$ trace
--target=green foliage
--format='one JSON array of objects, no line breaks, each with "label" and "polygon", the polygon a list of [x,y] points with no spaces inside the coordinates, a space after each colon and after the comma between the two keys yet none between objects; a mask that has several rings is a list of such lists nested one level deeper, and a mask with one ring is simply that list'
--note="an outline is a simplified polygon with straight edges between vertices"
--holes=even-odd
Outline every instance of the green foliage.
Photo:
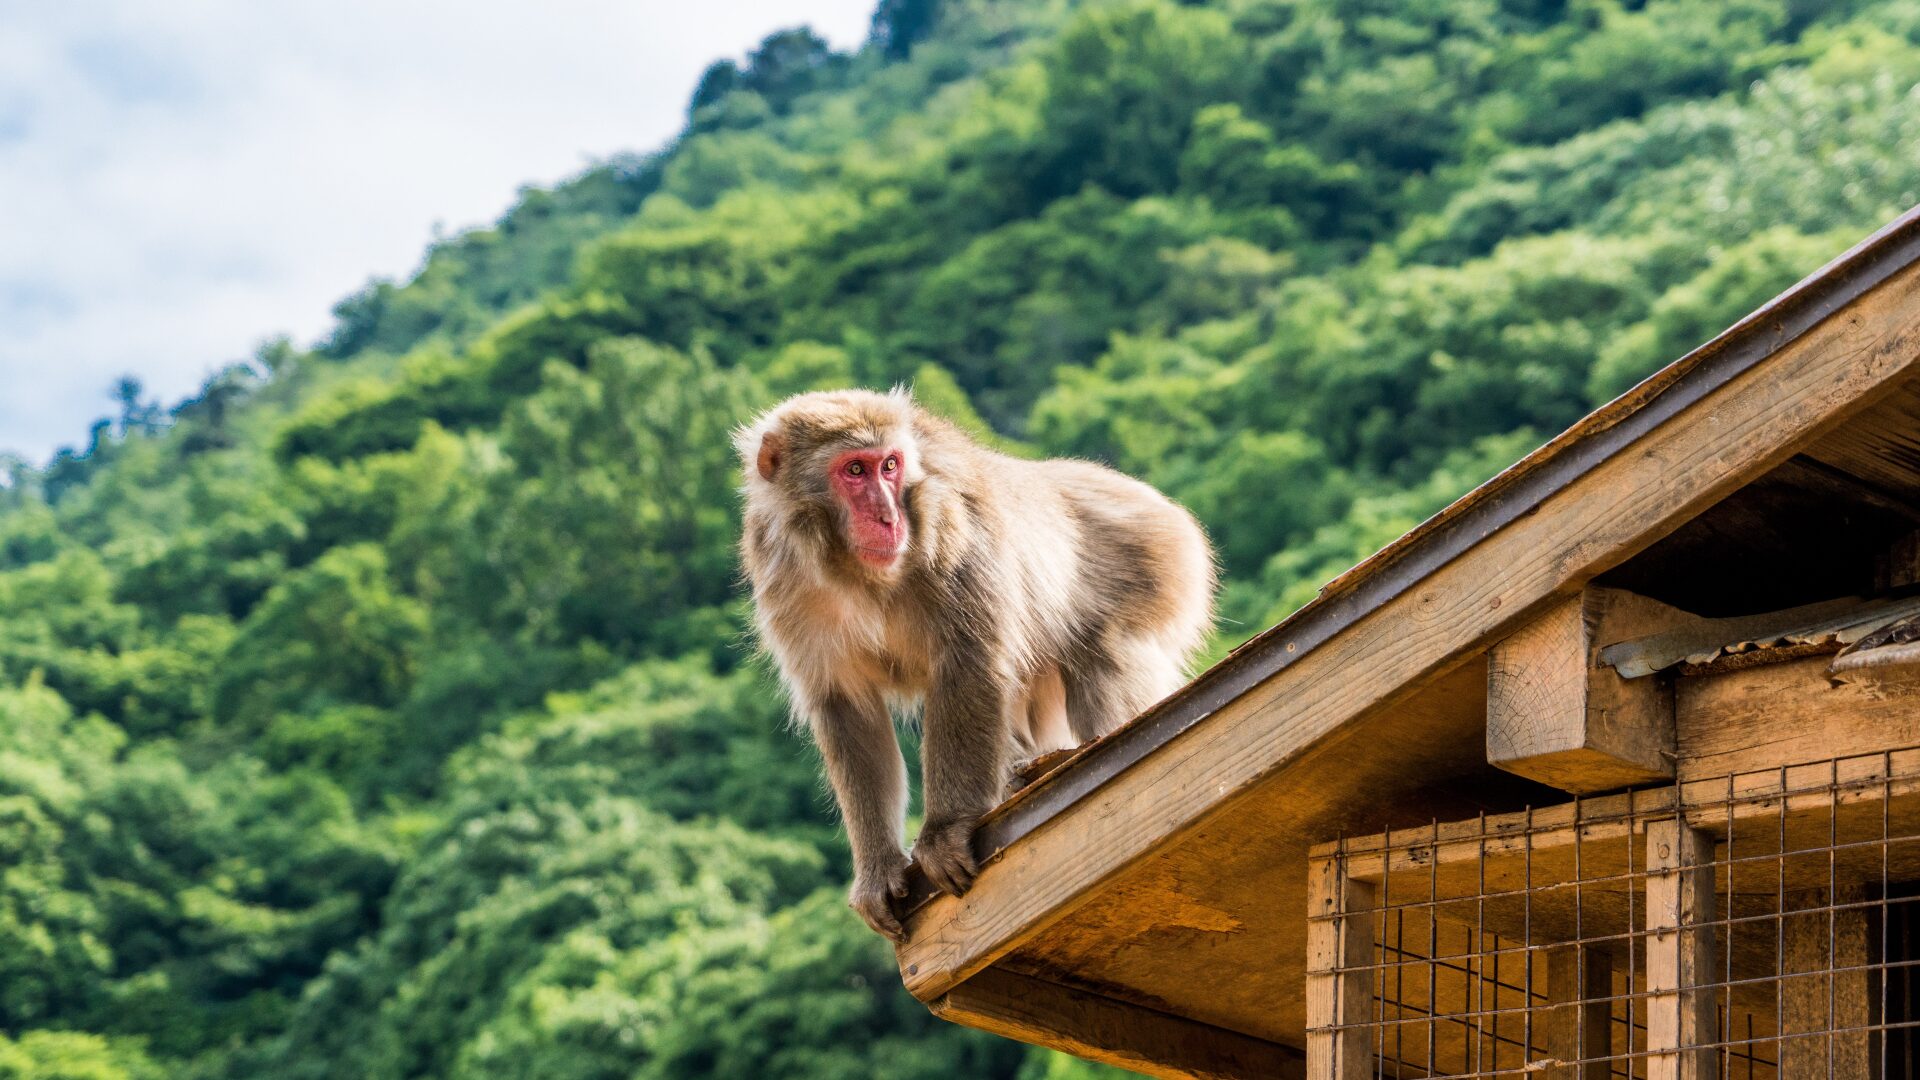
[{"label": "green foliage", "polygon": [[1851,237],[1839,234],[1806,237],[1789,227],[1765,231],[1715,256],[1711,265],[1692,278],[1668,290],[1651,305],[1647,317],[1607,344],[1598,357],[1589,379],[1588,398],[1596,403],[1611,399],[1670,360],[1711,339],[1843,249]]},{"label": "green foliage", "polygon": [[484,494],[470,505],[485,516],[444,522],[449,527],[477,531],[485,562],[442,570],[438,578],[466,591],[456,602],[471,606],[482,622],[539,642],[667,643],[696,639],[730,596],[737,514],[733,500],[712,497],[731,488],[736,465],[729,432],[750,411],[755,391],[740,371],[719,371],[703,352],[689,356],[638,338],[618,338],[592,345],[584,370],[551,363],[541,388],[507,416],[500,430],[498,466],[483,469]]},{"label": "green foliage", "polygon": [[1208,197],[1219,208],[1239,212],[1248,229],[1261,228],[1267,235],[1255,237],[1276,245],[1298,241],[1301,226],[1322,240],[1370,233],[1365,209],[1373,198],[1364,188],[1364,171],[1352,163],[1331,164],[1310,147],[1297,143],[1282,144],[1270,127],[1246,115],[1239,104],[1227,103],[1204,107],[1194,116],[1194,130],[1181,153],[1178,166],[1179,189]]},{"label": "green foliage", "polygon": [[377,279],[335,307],[336,326],[316,352],[325,359],[342,360],[373,352],[397,355],[436,335],[465,343],[502,314],[563,282],[571,272],[581,244],[623,221],[660,185],[660,169],[650,160],[616,157],[551,190],[527,188],[495,227],[471,231],[433,245],[419,274],[403,285]]},{"label": "green foliage", "polygon": [[705,345],[730,359],[767,342],[778,314],[768,289],[769,268],[757,244],[743,242],[730,231],[712,227],[668,230],[642,228],[602,241],[589,253],[581,279],[586,288],[618,299],[633,318],[627,328],[631,333],[677,348]]},{"label": "green foliage", "polygon": [[1920,197],[1920,6],[1912,2],[1513,0],[883,0],[867,47],[846,55],[795,29],[706,70],[681,138],[653,156],[610,159],[551,189],[526,189],[496,225],[436,241],[410,280],[374,282],[339,304],[332,333],[309,352],[280,339],[164,411],[131,379],[114,388],[115,412],[43,467],[0,456],[0,1078],[937,1076],[1086,1080],[1114,1072],[936,1022],[900,989],[889,952],[840,902],[848,857],[814,760],[752,648],[735,562],[734,427],[770,401],[811,388],[908,385],[926,406],[1011,453],[1100,459],[1154,483],[1195,511],[1217,543],[1225,579],[1216,657],[1605,399],[1702,342]]},{"label": "green foliage", "polygon": [[365,544],[335,548],[275,586],[239,630],[214,687],[212,706],[215,719],[259,730],[278,712],[320,709],[332,704],[360,704],[389,708],[404,698],[411,685],[427,627],[426,612],[415,600],[392,592],[385,553],[378,546]]},{"label": "green foliage", "polygon": [[1212,103],[1235,100],[1244,95],[1252,67],[1242,42],[1223,13],[1199,7],[1181,7],[1158,1],[1093,8],[1067,26],[1044,60],[1049,78],[1036,139],[1040,180],[1055,194],[1070,193],[1089,183],[1129,198],[1172,190],[1177,178],[1177,163],[1193,129],[1196,114]]},{"label": "green foliage", "polygon": [[1058,1052],[1032,1054],[1017,1075],[1016,1080],[1113,1080],[1134,1075],[1124,1070],[1087,1061]]},{"label": "green foliage", "polygon": [[777,694],[758,670],[748,665],[720,675],[703,656],[643,663],[583,691],[553,694],[541,709],[510,720],[503,733],[480,744],[480,752],[456,763],[454,775],[462,788],[482,788],[530,770],[541,772],[548,786],[565,785],[581,797],[594,792],[622,794],[681,821],[719,815],[750,829],[768,831],[819,828],[822,841],[830,842],[832,820],[824,815],[816,763],[796,747]]},{"label": "green foliage", "polygon": [[[95,1006],[113,959],[103,940],[104,922],[97,900],[70,880],[62,852],[70,840],[62,809],[71,809],[72,793],[64,788],[72,779],[62,772],[42,767],[24,778],[26,790],[0,796],[0,858],[9,869],[0,882],[0,994],[0,1024],[14,1031],[85,1013]],[[58,723],[57,697],[31,689],[0,700],[0,716],[10,724],[48,726]]]},{"label": "green foliage", "polygon": [[1653,104],[1670,98],[1712,96],[1731,85],[1752,53],[1770,40],[1788,20],[1785,6],[1777,0],[1743,0],[1733,3],[1697,4],[1676,0],[1655,0],[1634,11],[1606,0],[1594,6],[1600,26],[1570,42],[1564,53],[1545,59],[1539,66],[1537,95],[1559,107],[1526,118],[1517,134],[1530,139],[1561,137],[1615,118],[1638,116]]},{"label": "green foliage", "polygon": [[1095,188],[1054,204],[1037,220],[1012,224],[985,235],[926,276],[906,316],[919,329],[902,344],[941,363],[979,402],[984,415],[1004,428],[1018,428],[1017,415],[1050,382],[1055,368],[1091,362],[1109,337],[1162,290],[1171,270],[1159,254],[1201,238],[1204,227],[1193,208],[1154,199],[1127,204]]},{"label": "green foliage", "polygon": [[7,1080],[159,1080],[165,1072],[146,1055],[137,1042],[108,1040],[94,1034],[53,1030],[29,1031],[16,1041],[0,1033],[0,1078]]},{"label": "green foliage", "polygon": [[907,57],[916,43],[922,40],[932,31],[940,16],[941,0],[881,0],[872,19],[871,37],[873,43],[890,59],[898,60]]}]

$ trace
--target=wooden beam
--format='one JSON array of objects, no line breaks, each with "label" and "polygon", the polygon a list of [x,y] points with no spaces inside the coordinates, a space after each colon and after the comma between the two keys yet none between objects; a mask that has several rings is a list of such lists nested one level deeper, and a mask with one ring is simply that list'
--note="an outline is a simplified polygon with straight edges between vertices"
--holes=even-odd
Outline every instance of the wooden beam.
[{"label": "wooden beam", "polygon": [[1673,701],[1670,680],[1660,676],[1627,680],[1597,659],[1603,646],[1667,631],[1696,620],[1693,616],[1647,598],[1617,589],[1590,587],[1559,601],[1488,651],[1487,761],[1503,769],[1576,794],[1589,794],[1673,777]]},{"label": "wooden beam", "polygon": [[1885,490],[1869,481],[1807,455],[1799,455],[1784,463],[1775,473],[1775,477],[1804,488],[1825,493],[1847,501],[1856,502],[1920,525],[1920,507],[1898,493]]},{"label": "wooden beam", "polygon": [[[1799,894],[1790,901],[1803,912],[1782,917],[1780,1080],[1819,1080],[1832,1077],[1872,1078],[1877,1075],[1876,1032],[1879,1001],[1871,925],[1864,888],[1844,888]],[[1828,904],[1829,896],[1838,896],[1837,903]]]},{"label": "wooden beam", "polygon": [[1547,950],[1547,1000],[1551,1008],[1545,1012],[1542,1046],[1550,1060],[1565,1063],[1540,1070],[1541,1080],[1608,1080],[1611,1076],[1611,1025],[1612,963],[1607,951],[1588,945],[1573,945]]},{"label": "wooden beam", "polygon": [[1828,676],[1830,656],[1813,656],[1720,674],[1681,678],[1676,683],[1676,725],[1679,778],[1684,781],[1707,779],[1920,745],[1920,686],[1857,683],[1835,684]]},{"label": "wooden beam", "polygon": [[1674,817],[1648,824],[1646,845],[1647,1067],[1649,1080],[1716,1080],[1719,1057],[1715,994],[1701,986],[1714,983],[1715,899],[1712,838]]},{"label": "wooden beam", "polygon": [[1295,1049],[997,967],[984,970],[928,1005],[934,1015],[956,1023],[1151,1076],[1211,1080],[1254,1077],[1299,1080],[1305,1076],[1304,1057]]},{"label": "wooden beam", "polygon": [[[1811,327],[1758,365],[1743,368],[1684,406],[1660,412],[1657,425],[1539,500],[1532,509],[1305,647],[1273,676],[1230,699],[1122,769],[1086,786],[994,856],[966,897],[936,897],[909,917],[910,940],[896,953],[906,986],[924,1000],[936,997],[1059,922],[1119,875],[1207,826],[1333,732],[1392,707],[1458,660],[1510,635],[1527,615],[1619,563],[1875,402],[1913,371],[1920,354],[1920,267],[1908,264],[1837,314]],[[1097,769],[1101,755],[1097,746],[1060,775]],[[1270,642],[1282,654],[1294,645],[1284,624]],[[1284,993],[1299,973],[1273,972],[1277,993]]]},{"label": "wooden beam", "polygon": [[[1495,892],[1517,896],[1542,882],[1616,881],[1583,889],[1584,903],[1599,903],[1637,872],[1622,841],[1642,833],[1647,821],[1678,815],[1693,829],[1721,842],[1737,834],[1746,857],[1798,852],[1821,852],[1838,836],[1858,839],[1886,834],[1890,844],[1848,842],[1827,858],[1793,859],[1779,869],[1779,885],[1793,891],[1824,887],[1835,874],[1857,879],[1920,880],[1920,846],[1898,838],[1920,836],[1920,750],[1909,750],[1764,770],[1741,776],[1696,780],[1675,786],[1599,797],[1532,811],[1493,815],[1394,834],[1392,849],[1384,849],[1382,834],[1347,838],[1313,847],[1313,858],[1340,857],[1348,877],[1380,885],[1379,903],[1386,907]],[[1559,928],[1550,925],[1554,906],[1572,901],[1563,889],[1554,903],[1540,896],[1531,907],[1540,929],[1534,940],[1554,940]],[[1495,925],[1492,931],[1513,937],[1513,926]]]},{"label": "wooden beam", "polygon": [[1372,1034],[1365,1025],[1373,1021],[1375,887],[1348,876],[1339,857],[1317,860],[1309,869],[1306,978],[1306,1074],[1309,1080],[1367,1080],[1375,1075]]},{"label": "wooden beam", "polygon": [[1881,556],[1876,567],[1875,584],[1881,590],[1899,589],[1920,582],[1920,530],[1904,534],[1896,539]]}]

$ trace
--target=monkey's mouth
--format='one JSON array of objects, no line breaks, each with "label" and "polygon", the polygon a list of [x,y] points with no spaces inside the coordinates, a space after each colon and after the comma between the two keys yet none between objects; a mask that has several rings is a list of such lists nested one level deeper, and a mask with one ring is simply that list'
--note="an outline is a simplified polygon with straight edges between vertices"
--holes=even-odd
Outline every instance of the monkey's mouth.
[{"label": "monkey's mouth", "polygon": [[905,529],[889,523],[875,522],[864,528],[857,528],[854,535],[849,538],[856,556],[864,562],[879,567],[891,566],[904,552],[907,545],[907,534]]},{"label": "monkey's mouth", "polygon": [[871,546],[857,543],[854,548],[856,554],[863,562],[880,567],[891,566],[904,552],[905,543],[897,542],[892,544]]}]

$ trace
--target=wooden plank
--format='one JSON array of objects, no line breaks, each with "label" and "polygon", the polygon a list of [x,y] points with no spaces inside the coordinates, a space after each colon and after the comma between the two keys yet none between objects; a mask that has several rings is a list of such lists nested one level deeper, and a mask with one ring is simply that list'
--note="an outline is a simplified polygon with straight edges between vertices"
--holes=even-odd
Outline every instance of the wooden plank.
[{"label": "wooden plank", "polygon": [[961,984],[928,1005],[934,1014],[946,1020],[1152,1076],[1212,1080],[1255,1077],[1294,1080],[1306,1076],[1304,1059],[1299,1050],[1000,968],[990,968]]},{"label": "wooden plank", "polygon": [[[1873,964],[1873,940],[1865,889],[1844,887],[1834,891],[1821,890],[1794,896],[1792,906],[1804,912],[1783,916],[1780,1004],[1782,1022],[1779,1076],[1784,1080],[1822,1080],[1833,1077],[1868,1079],[1878,1074],[1873,1028],[1877,1023],[1879,996]],[[1838,896],[1834,910],[1805,910],[1829,907],[1828,896]]]},{"label": "wooden plank", "polygon": [[1611,1080],[1611,1023],[1612,965],[1609,952],[1585,944],[1547,950],[1547,1000],[1551,1007],[1544,1014],[1543,1047],[1550,1060],[1563,1063],[1538,1070],[1543,1080]]},{"label": "wooden plank", "polygon": [[1910,504],[1920,504],[1920,473],[1913,464],[1920,459],[1920,387],[1905,387],[1861,414],[1855,421],[1808,449],[1808,456]]},{"label": "wooden plank", "polygon": [[[1845,420],[1911,371],[1920,353],[1920,269],[1910,264],[1847,309],[1671,416],[1625,451],[1603,460],[1520,518],[1341,629],[1270,678],[1054,812],[988,866],[965,898],[938,897],[910,916],[911,939],[897,951],[905,984],[922,1000],[937,996],[1065,917],[1119,873],[1203,828],[1330,733],[1406,698],[1430,677],[1503,636],[1550,599],[1620,561]],[[1325,836],[1248,838],[1290,851]],[[1288,993],[1289,973],[1276,971],[1274,993]]]},{"label": "wooden plank", "polygon": [[1307,1010],[1306,1061],[1308,1080],[1366,1080],[1376,1074],[1371,1031],[1363,1025],[1373,1022],[1373,988],[1375,888],[1346,875],[1339,857],[1320,859],[1309,868],[1308,939],[1305,989]]},{"label": "wooden plank", "polygon": [[1420,889],[1455,885],[1455,875],[1477,876],[1484,861],[1491,875],[1481,888],[1498,892],[1525,888],[1524,862],[1530,862],[1546,881],[1571,871],[1576,844],[1602,851],[1607,843],[1639,833],[1647,816],[1673,811],[1676,789],[1666,788],[1584,801],[1577,810],[1571,803],[1535,811],[1500,815],[1411,831],[1411,836],[1422,840],[1431,832],[1431,843],[1407,843],[1409,832],[1397,834],[1400,840],[1390,852],[1382,853],[1375,847],[1381,836],[1348,839],[1346,863],[1350,876],[1374,883],[1396,878],[1400,887]]},{"label": "wooden plank", "polygon": [[1618,589],[1590,587],[1562,600],[1488,651],[1487,761],[1503,769],[1578,795],[1611,790],[1673,777],[1673,701],[1670,681],[1661,677],[1626,680],[1612,668],[1598,664],[1601,647],[1658,633],[1700,620],[1660,602]]},{"label": "wooden plank", "polygon": [[1850,683],[1837,685],[1827,676],[1831,657],[1814,656],[1726,673],[1678,679],[1676,690],[1676,726],[1679,778],[1686,782],[1920,745],[1920,686]]},{"label": "wooden plank", "polygon": [[[1835,830],[1850,838],[1877,837],[1883,825],[1894,842],[1886,858],[1920,869],[1920,844],[1899,842],[1902,837],[1920,837],[1920,748],[1769,768],[1746,774],[1695,779],[1674,786],[1585,799],[1556,806],[1447,823],[1394,833],[1392,850],[1383,852],[1383,834],[1352,837],[1312,847],[1314,858],[1340,854],[1349,877],[1373,883],[1393,882],[1381,903],[1407,902],[1406,889],[1449,896],[1523,891],[1530,875],[1537,889],[1543,883],[1572,880],[1576,845],[1586,861],[1580,872],[1587,880],[1629,872],[1619,841],[1643,831],[1648,820],[1678,813],[1694,828],[1723,841],[1735,829],[1744,853],[1765,854],[1784,835],[1789,851],[1818,849]],[[1867,860],[1876,871],[1883,857],[1876,846],[1854,846],[1837,860]],[[1816,870],[1823,878],[1796,887],[1822,885],[1830,867],[1824,859]]]},{"label": "wooden plank", "polygon": [[1882,555],[1876,566],[1876,586],[1882,590],[1897,589],[1920,582],[1920,530],[1898,536]]},{"label": "wooden plank", "polygon": [[1714,992],[1698,988],[1715,981],[1713,838],[1675,818],[1649,823],[1646,842],[1647,1000],[1648,1080],[1715,1080],[1718,1074],[1716,1006]]},{"label": "wooden plank", "polygon": [[1786,461],[1774,474],[1777,478],[1800,487],[1830,495],[1842,502],[1859,503],[1920,525],[1920,504],[1901,494],[1889,492],[1870,482],[1805,454]]},{"label": "wooden plank", "polygon": [[[1485,676],[1482,659],[1475,657],[1384,718],[1387,727],[1321,741],[1290,768],[1297,791],[1257,791],[1223,819],[1119,874],[1076,912],[1001,961],[1034,964],[1036,972],[1092,972],[1100,985],[1124,987],[1147,1003],[1176,1003],[1182,1016],[1302,1047],[1307,893],[1306,846],[1281,851],[1247,837],[1324,836],[1328,827],[1351,835],[1409,823],[1467,819],[1489,805],[1519,805],[1551,797],[1547,791],[1484,763]],[[1206,977],[1218,970],[1250,973],[1232,981]],[[1381,744],[1396,748],[1391,757],[1378,753]],[[1275,989],[1283,971],[1291,985]]]}]

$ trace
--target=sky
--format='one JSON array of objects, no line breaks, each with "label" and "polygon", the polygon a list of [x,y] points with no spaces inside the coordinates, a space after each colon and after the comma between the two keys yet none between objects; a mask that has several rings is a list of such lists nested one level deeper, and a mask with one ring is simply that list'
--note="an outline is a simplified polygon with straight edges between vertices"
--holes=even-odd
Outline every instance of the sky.
[{"label": "sky", "polygon": [[108,389],[121,374],[133,374],[168,405],[193,392],[209,374],[280,333],[308,345],[328,328],[331,306],[373,276],[408,277],[434,235],[492,222],[526,183],[551,184],[617,152],[654,150],[678,132],[693,84],[713,59],[742,56],[771,31],[805,23],[840,48],[863,39],[875,0],[460,0],[86,0],[8,0],[0,4],[0,447],[43,461],[57,446],[83,444],[90,421],[113,411]]}]

